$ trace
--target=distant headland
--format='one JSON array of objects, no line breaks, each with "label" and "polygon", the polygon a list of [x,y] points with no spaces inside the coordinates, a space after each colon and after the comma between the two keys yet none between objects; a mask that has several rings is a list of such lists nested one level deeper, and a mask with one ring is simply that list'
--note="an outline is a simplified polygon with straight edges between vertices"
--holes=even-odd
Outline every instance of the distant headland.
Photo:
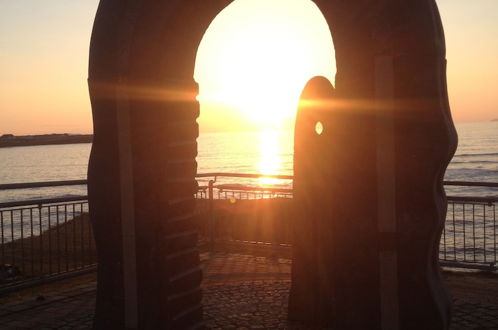
[{"label": "distant headland", "polygon": [[29,146],[44,145],[76,144],[77,143],[91,143],[93,138],[92,134],[66,134],[54,134],[34,135],[16,136],[12,134],[4,134],[0,136],[0,148],[9,147]]}]

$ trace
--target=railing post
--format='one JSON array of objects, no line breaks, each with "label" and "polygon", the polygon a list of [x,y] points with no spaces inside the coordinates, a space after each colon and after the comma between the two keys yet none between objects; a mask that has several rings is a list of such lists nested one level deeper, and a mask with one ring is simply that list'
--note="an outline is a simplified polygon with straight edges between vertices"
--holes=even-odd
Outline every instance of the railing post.
[{"label": "railing post", "polygon": [[209,205],[208,209],[209,215],[209,225],[210,243],[210,247],[211,253],[214,253],[215,235],[215,227],[214,206],[214,196],[213,194],[214,180],[209,180],[208,187],[208,191]]}]

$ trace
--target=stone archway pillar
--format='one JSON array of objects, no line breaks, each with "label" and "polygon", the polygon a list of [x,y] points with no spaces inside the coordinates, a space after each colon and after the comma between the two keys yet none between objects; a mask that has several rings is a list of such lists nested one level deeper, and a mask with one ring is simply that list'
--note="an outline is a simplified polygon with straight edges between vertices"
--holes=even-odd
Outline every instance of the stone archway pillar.
[{"label": "stone archway pillar", "polygon": [[[334,134],[327,152],[333,151],[334,159],[329,160],[327,171],[333,174],[325,191],[330,195],[327,227],[334,239],[321,247],[327,256],[323,284],[334,288],[334,300],[327,298],[320,304],[320,312],[335,316],[319,318],[341,329],[443,329],[447,327],[449,304],[438,273],[437,244],[443,223],[446,203],[442,183],[445,168],[455,150],[456,138],[449,111],[445,81],[444,38],[435,0],[357,0],[353,1],[315,0],[331,28],[336,50],[337,73],[334,97],[339,102],[331,118],[324,118],[326,133],[332,125]],[[93,31],[90,55],[89,83],[94,125],[94,139],[88,173],[90,210],[99,256],[99,275],[95,329],[131,329],[184,328],[198,325],[202,317],[199,262],[193,218],[198,127],[196,121],[199,111],[193,74],[197,47],[210,22],[231,1],[219,0],[160,1],[150,0],[101,0]],[[390,280],[385,282],[383,274],[397,277],[397,286]],[[311,279],[304,275],[296,278],[305,284]],[[392,84],[386,84],[388,72],[392,72]],[[333,281],[326,282],[328,273],[333,275]],[[302,313],[305,321],[314,321]],[[394,313],[398,318],[386,318]]]},{"label": "stone archway pillar", "polygon": [[[448,329],[450,319],[450,300],[440,277],[438,262],[439,241],[445,219],[446,203],[442,182],[445,170],[456,148],[457,140],[449,109],[445,76],[446,63],[443,31],[435,1],[359,1],[341,2],[316,0],[328,21],[334,38],[338,68],[335,89],[320,77],[312,79],[303,92],[303,98],[317,98],[319,106],[306,107],[304,102],[298,113],[295,136],[295,192],[298,211],[301,215],[297,222],[297,237],[294,244],[293,271],[289,309],[289,318],[339,329]],[[324,132],[317,138],[313,124],[302,124],[310,118],[324,123]],[[309,237],[299,238],[304,233]]]},{"label": "stone archway pillar", "polygon": [[99,256],[97,302],[94,329],[175,329],[199,326],[202,320],[201,292],[200,287],[202,276],[199,261],[194,211],[197,184],[195,180],[197,145],[199,105],[196,99],[198,87],[193,78],[196,51],[202,37],[209,24],[219,11],[227,5],[227,1],[165,1],[101,0],[95,21],[90,52],[89,84],[94,123],[94,137],[88,174],[90,210]]}]

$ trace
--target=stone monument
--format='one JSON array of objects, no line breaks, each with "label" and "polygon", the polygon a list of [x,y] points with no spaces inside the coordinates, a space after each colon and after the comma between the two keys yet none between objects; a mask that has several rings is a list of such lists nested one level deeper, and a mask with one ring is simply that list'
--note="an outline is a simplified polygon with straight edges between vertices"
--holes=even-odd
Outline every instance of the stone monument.
[{"label": "stone monument", "polygon": [[[303,152],[296,149],[296,195],[301,212],[315,216],[313,224],[325,230],[316,245],[296,240],[289,318],[341,329],[447,329],[449,322],[449,301],[439,275],[437,260],[438,240],[442,229],[446,205],[442,183],[444,171],[456,147],[456,136],[448,105],[445,76],[445,52],[443,31],[435,0],[316,0],[331,29],[336,50],[337,73],[335,88],[318,78],[309,84],[304,95],[315,95],[332,100],[313,119],[322,121],[324,129],[316,144],[316,150],[325,150],[315,163],[302,160]],[[194,222],[197,124],[199,106],[196,100],[197,88],[193,76],[197,48],[210,22],[231,1],[223,0],[156,1],[152,0],[101,0],[95,21],[90,50],[89,84],[94,124],[94,138],[88,174],[90,210],[99,256],[97,304],[94,329],[171,329],[194,328],[202,325],[201,280]],[[316,209],[306,191],[314,185],[317,173],[328,173],[321,185],[313,186],[316,203],[327,207]],[[296,136],[296,145],[314,130],[301,131],[298,118]],[[319,271],[314,275],[302,270],[309,266]],[[295,224],[307,230],[308,223],[300,221]],[[314,303],[309,309],[299,301]]]},{"label": "stone monument", "polygon": [[[337,71],[335,90],[325,78],[318,77],[311,80],[304,90],[296,123],[295,140],[295,202],[299,216],[296,225],[292,280],[289,307],[289,318],[336,329],[448,329],[450,319],[450,300],[440,277],[438,262],[439,241],[444,223],[447,205],[442,182],[445,170],[456,148],[457,139],[448,104],[445,73],[446,61],[442,26],[434,1],[378,1],[369,5],[364,1],[354,1],[333,6],[334,1],[317,1],[330,23],[336,49]],[[315,131],[316,122],[322,122],[323,132],[319,136]]]}]

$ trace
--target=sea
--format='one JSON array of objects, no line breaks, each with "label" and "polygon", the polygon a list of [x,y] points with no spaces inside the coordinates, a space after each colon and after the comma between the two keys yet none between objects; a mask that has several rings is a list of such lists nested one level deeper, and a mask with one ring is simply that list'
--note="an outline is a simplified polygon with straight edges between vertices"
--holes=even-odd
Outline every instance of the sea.
[{"label": "sea", "polygon": [[[262,131],[260,132],[230,132],[201,134],[198,140],[198,173],[211,173],[215,172],[232,173],[271,174],[293,175],[293,131]],[[69,144],[67,145],[54,145],[0,148],[0,184],[13,183],[86,179],[91,144]],[[446,181],[498,182],[498,121],[488,122],[464,123],[456,124],[459,137],[458,149],[445,174]],[[61,187],[0,191],[0,202],[63,196],[86,195],[86,186],[73,186],[71,187]],[[254,180],[234,178],[218,178],[216,183],[232,183],[254,185],[291,187],[291,180],[261,179]],[[446,187],[448,195],[498,196],[498,189],[482,187]]]}]

